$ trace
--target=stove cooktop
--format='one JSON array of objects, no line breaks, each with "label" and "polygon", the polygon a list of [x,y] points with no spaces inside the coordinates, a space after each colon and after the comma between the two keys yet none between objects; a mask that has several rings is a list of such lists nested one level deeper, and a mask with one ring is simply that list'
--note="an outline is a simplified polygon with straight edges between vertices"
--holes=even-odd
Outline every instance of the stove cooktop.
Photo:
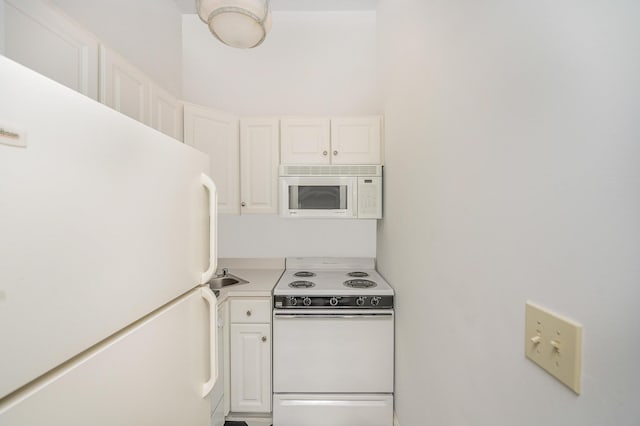
[{"label": "stove cooktop", "polygon": [[275,308],[392,308],[394,291],[375,269],[375,260],[371,258],[287,258],[287,268],[273,290]]}]

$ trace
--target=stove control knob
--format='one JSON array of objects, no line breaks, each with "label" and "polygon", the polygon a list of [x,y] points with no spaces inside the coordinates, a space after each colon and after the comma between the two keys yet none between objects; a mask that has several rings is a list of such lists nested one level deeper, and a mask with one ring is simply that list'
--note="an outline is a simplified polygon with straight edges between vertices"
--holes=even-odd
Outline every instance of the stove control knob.
[{"label": "stove control knob", "polygon": [[356,301],[356,305],[359,306],[363,306],[365,302],[365,301],[364,297],[358,297]]},{"label": "stove control knob", "polygon": [[338,304],[338,299],[336,297],[332,297],[329,302],[331,306],[337,306]]},{"label": "stove control knob", "polygon": [[303,304],[306,306],[310,306],[312,302],[310,298],[309,297],[305,297],[303,300]]},{"label": "stove control knob", "polygon": [[289,304],[289,305],[294,306],[298,305],[297,304],[297,299],[294,297],[290,297],[288,298]]},{"label": "stove control knob", "polygon": [[371,300],[371,305],[373,306],[377,306],[379,304],[380,300],[380,298],[378,297],[373,297]]}]

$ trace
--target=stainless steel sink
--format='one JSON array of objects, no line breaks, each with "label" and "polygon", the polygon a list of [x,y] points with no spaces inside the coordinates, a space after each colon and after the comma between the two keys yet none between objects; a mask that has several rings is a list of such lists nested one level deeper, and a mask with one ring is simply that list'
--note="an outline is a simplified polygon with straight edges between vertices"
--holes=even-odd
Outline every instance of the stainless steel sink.
[{"label": "stainless steel sink", "polygon": [[211,289],[221,289],[221,288],[233,285],[250,283],[248,281],[234,275],[227,273],[223,273],[223,274],[215,277],[209,281],[209,285]]}]

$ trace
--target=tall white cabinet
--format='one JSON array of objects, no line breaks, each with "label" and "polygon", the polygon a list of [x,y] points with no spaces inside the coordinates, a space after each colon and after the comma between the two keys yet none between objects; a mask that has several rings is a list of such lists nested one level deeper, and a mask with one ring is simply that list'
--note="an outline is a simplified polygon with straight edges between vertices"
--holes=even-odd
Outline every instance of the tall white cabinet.
[{"label": "tall white cabinet", "polygon": [[266,117],[244,118],[240,120],[235,116],[192,104],[184,104],[184,142],[209,155],[211,162],[212,175],[219,189],[219,212],[223,214],[276,214],[278,206],[279,125],[278,118]]},{"label": "tall white cabinet", "polygon": [[0,52],[9,58],[91,98],[98,100],[98,39],[71,20],[44,2],[36,0],[0,0],[0,31],[4,30],[0,37]]},{"label": "tall white cabinet", "polygon": [[268,117],[266,118],[250,118],[242,119],[240,123],[241,197],[241,214],[278,214],[278,176],[279,154],[279,123],[277,118]]},{"label": "tall white cabinet", "polygon": [[238,117],[192,104],[184,104],[184,142],[209,156],[211,164],[211,175],[218,188],[218,213],[239,214],[239,122]]}]

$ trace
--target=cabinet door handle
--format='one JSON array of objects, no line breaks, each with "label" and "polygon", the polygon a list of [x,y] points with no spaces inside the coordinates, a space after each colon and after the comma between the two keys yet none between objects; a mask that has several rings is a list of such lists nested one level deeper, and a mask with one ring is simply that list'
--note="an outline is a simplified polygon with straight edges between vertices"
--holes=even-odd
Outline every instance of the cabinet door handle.
[{"label": "cabinet door handle", "polygon": [[326,156],[328,155],[328,151],[324,150],[326,151],[323,151],[323,155]]},{"label": "cabinet door handle", "polygon": [[246,207],[246,202],[241,202],[241,207]]},{"label": "cabinet door handle", "polygon": [[263,341],[261,342],[266,342],[267,341],[267,337],[266,336],[262,336],[261,340]]},{"label": "cabinet door handle", "polygon": [[250,317],[252,314],[252,313],[249,309],[246,313],[246,315]]},{"label": "cabinet door handle", "polygon": [[333,153],[334,156],[337,156],[338,155],[338,151],[336,150],[334,150]]}]

